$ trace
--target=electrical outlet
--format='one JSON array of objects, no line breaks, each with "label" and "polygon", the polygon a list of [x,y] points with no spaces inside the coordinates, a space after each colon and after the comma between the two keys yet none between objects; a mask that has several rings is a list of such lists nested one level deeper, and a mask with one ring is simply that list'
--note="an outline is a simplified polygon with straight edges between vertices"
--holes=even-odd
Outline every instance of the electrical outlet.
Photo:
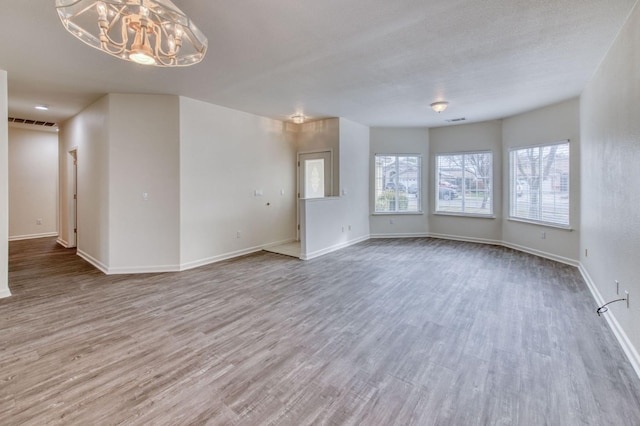
[{"label": "electrical outlet", "polygon": [[629,309],[630,305],[629,294],[628,290],[625,290],[625,293],[627,305],[627,309]]},{"label": "electrical outlet", "polygon": [[237,231],[236,235],[238,240],[239,239],[241,238],[241,231]]},{"label": "electrical outlet", "polygon": [[544,232],[541,232],[541,237],[539,238],[543,239],[546,239],[546,232],[542,231]]},{"label": "electrical outlet", "polygon": [[348,231],[351,231],[352,230],[352,226],[350,225],[348,225]]},{"label": "electrical outlet", "polygon": [[616,288],[616,293],[618,296],[619,292],[619,281],[617,280],[615,280]]},{"label": "electrical outlet", "polygon": [[36,225],[42,225],[43,221],[41,218],[37,218],[39,219],[36,219]]},{"label": "electrical outlet", "polygon": [[394,224],[394,220],[393,219],[389,219],[389,224]]},{"label": "electrical outlet", "polygon": [[585,249],[585,257],[588,257],[588,249]]}]

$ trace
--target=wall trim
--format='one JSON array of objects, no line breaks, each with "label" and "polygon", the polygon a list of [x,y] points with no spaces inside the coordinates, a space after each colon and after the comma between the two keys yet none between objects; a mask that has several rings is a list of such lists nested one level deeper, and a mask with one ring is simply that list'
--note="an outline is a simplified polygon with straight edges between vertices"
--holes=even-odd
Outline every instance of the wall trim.
[{"label": "wall trim", "polygon": [[421,238],[430,237],[429,233],[424,232],[426,233],[405,233],[383,234],[371,234],[370,237],[372,239],[377,239],[400,238]]},{"label": "wall trim", "polygon": [[58,237],[58,233],[57,231],[55,232],[44,233],[38,234],[33,234],[14,236],[10,236],[8,240],[9,241],[15,241],[26,240],[43,238],[50,237]]},{"label": "wall trim", "polygon": [[1,289],[0,292],[0,299],[5,298],[11,297],[12,295],[9,289],[8,288],[6,289]]},{"label": "wall trim", "polygon": [[254,247],[226,253],[198,260],[184,263],[180,264],[177,271],[183,271],[188,270],[207,265],[219,262],[237,257],[255,253],[263,250],[263,245]]},{"label": "wall trim", "polygon": [[506,242],[502,241],[502,246],[537,256],[562,263],[572,266],[577,267],[579,266],[579,262],[576,260],[553,254],[519,245]]},{"label": "wall trim", "polygon": [[65,248],[71,248],[69,244],[64,240],[62,238],[58,237],[56,241],[56,243],[60,245]]},{"label": "wall trim", "polygon": [[430,232],[429,237],[433,238],[450,240],[466,242],[477,243],[491,245],[501,245],[499,246],[505,245],[503,241],[471,237],[462,237],[454,235],[431,233]]},{"label": "wall trim", "polygon": [[[640,378],[640,356],[628,337],[624,330],[620,325],[613,311],[609,310],[604,316],[604,317],[619,343],[639,378]],[[580,262],[578,268],[590,291],[598,306],[603,305],[605,301],[590,276],[584,265]]]},{"label": "wall trim", "polygon": [[262,249],[266,249],[277,246],[292,243],[298,241],[294,238],[289,238],[291,239],[287,239],[276,242],[266,244],[262,246]]},{"label": "wall trim", "polygon": [[156,265],[152,266],[140,266],[120,267],[108,268],[106,274],[108,275],[131,274],[158,273],[172,272],[176,272],[180,270],[178,265]]},{"label": "wall trim", "polygon": [[368,234],[361,237],[341,243],[319,250],[309,253],[302,253],[299,259],[306,260],[310,260],[314,258],[322,256],[331,252],[336,251],[349,246],[368,240],[372,237]]},{"label": "wall trim", "polygon": [[77,248],[76,253],[77,255],[95,267],[107,275],[108,267],[87,253]]}]

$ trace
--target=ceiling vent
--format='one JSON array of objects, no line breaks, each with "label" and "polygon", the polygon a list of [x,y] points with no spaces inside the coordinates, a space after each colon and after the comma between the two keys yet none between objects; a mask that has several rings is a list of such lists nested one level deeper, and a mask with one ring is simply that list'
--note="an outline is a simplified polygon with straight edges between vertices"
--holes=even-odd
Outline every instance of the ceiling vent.
[{"label": "ceiling vent", "polygon": [[459,117],[461,118],[448,119],[445,121],[450,122],[459,122],[464,121],[467,119],[464,117]]},{"label": "ceiling vent", "polygon": [[49,127],[55,127],[56,123],[52,122],[40,121],[36,120],[24,119],[20,118],[8,117],[8,121],[12,123],[16,123],[23,124],[40,126]]}]

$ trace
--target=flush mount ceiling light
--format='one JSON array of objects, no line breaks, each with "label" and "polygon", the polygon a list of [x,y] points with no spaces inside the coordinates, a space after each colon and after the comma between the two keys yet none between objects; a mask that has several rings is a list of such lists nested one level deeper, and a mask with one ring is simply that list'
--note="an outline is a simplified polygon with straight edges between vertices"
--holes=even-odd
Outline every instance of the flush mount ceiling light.
[{"label": "flush mount ceiling light", "polygon": [[49,109],[50,108],[46,105],[38,105],[34,107],[35,109],[43,111],[48,111]]},{"label": "flush mount ceiling light", "polygon": [[444,111],[447,107],[448,106],[448,102],[442,101],[438,101],[440,102],[435,102],[430,105],[435,112],[440,113]]},{"label": "flush mount ceiling light", "polygon": [[63,24],[68,31],[87,44],[118,58],[146,65],[153,65],[162,67],[187,66],[200,62],[205,55],[208,43],[206,38],[187,16],[169,0],[56,0],[56,9]]},{"label": "flush mount ceiling light", "polygon": [[304,123],[305,119],[305,116],[302,114],[297,114],[291,117],[291,118],[293,122],[297,124],[301,124]]}]

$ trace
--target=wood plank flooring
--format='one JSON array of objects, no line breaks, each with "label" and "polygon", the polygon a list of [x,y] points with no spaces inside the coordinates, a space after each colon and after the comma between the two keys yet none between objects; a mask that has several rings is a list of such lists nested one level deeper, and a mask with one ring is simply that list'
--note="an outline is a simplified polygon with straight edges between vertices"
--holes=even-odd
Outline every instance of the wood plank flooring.
[{"label": "wood plank flooring", "polygon": [[51,239],[11,242],[10,247],[10,286],[14,296],[0,301],[0,425],[169,425],[184,424],[205,425],[640,425],[640,382],[606,324],[595,312],[595,304],[577,269],[504,248],[432,239],[371,240],[307,262],[264,252],[180,273],[105,276]]}]

